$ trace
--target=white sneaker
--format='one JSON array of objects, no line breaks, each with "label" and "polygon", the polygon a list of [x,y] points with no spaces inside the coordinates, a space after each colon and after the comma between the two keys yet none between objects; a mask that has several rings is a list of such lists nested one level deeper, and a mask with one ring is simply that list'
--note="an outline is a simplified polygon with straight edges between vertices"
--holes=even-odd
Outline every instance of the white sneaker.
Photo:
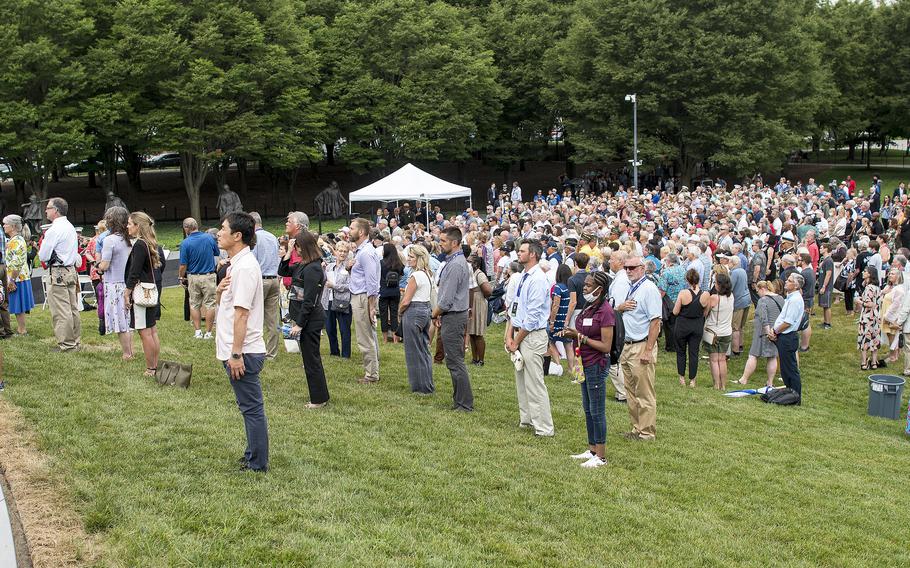
[{"label": "white sneaker", "polygon": [[587,461],[581,464],[581,467],[586,468],[595,468],[607,465],[607,461],[595,455]]},{"label": "white sneaker", "polygon": [[203,334],[202,330],[195,330],[194,337],[196,339],[201,339],[203,338]]},{"label": "white sneaker", "polygon": [[205,333],[202,338],[206,340],[211,339],[213,338],[212,332],[205,332]]},{"label": "white sneaker", "polygon": [[596,455],[589,450],[582,453],[576,454],[569,456],[573,459],[580,460],[589,460]]},{"label": "white sneaker", "polygon": [[549,368],[549,374],[553,376],[563,376],[563,367],[557,363],[551,362]]}]

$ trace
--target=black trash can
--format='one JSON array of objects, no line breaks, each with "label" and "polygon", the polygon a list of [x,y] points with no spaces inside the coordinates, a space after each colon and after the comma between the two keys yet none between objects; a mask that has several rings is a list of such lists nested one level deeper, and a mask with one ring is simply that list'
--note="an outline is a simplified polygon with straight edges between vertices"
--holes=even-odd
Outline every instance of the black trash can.
[{"label": "black trash can", "polygon": [[869,379],[869,390],[868,415],[882,417],[895,420],[900,418],[901,410],[901,403],[905,380],[901,377],[889,375],[871,375]]}]

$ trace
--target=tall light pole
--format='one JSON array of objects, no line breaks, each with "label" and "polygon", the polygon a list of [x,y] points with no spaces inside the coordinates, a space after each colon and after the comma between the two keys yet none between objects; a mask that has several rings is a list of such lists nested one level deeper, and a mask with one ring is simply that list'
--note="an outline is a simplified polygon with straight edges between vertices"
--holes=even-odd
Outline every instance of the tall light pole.
[{"label": "tall light pole", "polygon": [[633,105],[633,159],[631,160],[633,167],[633,183],[635,188],[638,189],[638,167],[642,164],[638,159],[637,124],[637,94],[629,94],[625,96],[625,101],[630,101]]}]

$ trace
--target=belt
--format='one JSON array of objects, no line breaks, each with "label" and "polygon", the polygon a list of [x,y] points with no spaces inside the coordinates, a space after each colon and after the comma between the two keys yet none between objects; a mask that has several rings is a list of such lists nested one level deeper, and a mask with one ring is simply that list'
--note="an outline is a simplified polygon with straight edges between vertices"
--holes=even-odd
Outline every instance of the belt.
[{"label": "belt", "polygon": [[193,275],[197,276],[204,275],[209,275],[216,274],[215,270],[211,272],[201,273],[192,273],[188,274],[191,276]]},{"label": "belt", "polygon": [[624,343],[626,345],[635,344],[640,343],[646,341],[647,338],[641,338],[643,339],[635,340],[625,340]]},{"label": "belt", "polygon": [[276,279],[279,277],[276,275],[263,275],[262,278],[263,280]]}]

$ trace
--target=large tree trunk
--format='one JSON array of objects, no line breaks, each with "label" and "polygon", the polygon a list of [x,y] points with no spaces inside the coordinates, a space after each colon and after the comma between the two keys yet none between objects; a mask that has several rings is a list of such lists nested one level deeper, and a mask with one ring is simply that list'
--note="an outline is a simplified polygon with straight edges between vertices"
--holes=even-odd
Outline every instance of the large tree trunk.
[{"label": "large tree trunk", "polygon": [[201,201],[200,198],[202,185],[205,180],[209,167],[208,163],[200,159],[190,152],[180,152],[181,160],[181,172],[190,207],[190,216],[197,220],[197,222],[202,223]]},{"label": "large tree trunk", "polygon": [[25,186],[25,182],[17,178],[14,182],[15,197],[17,206],[25,203],[26,197]]},{"label": "large tree trunk", "polygon": [[142,156],[132,147],[122,147],[125,170],[127,176],[128,186],[128,192],[130,196],[137,196],[142,191],[141,180]]},{"label": "large tree trunk", "polygon": [[325,142],[326,152],[326,166],[335,166],[335,141]]},{"label": "large tree trunk", "polygon": [[212,170],[214,183],[216,190],[220,193],[226,184],[226,179],[227,171],[232,160],[230,157],[226,157],[214,163],[211,168]]},{"label": "large tree trunk", "polygon": [[237,166],[238,184],[239,195],[245,199],[247,198],[248,192],[247,163],[247,158],[237,158],[236,162]]},{"label": "large tree trunk", "polygon": [[853,161],[855,158],[856,140],[851,140],[848,144],[848,153],[845,161]]}]

